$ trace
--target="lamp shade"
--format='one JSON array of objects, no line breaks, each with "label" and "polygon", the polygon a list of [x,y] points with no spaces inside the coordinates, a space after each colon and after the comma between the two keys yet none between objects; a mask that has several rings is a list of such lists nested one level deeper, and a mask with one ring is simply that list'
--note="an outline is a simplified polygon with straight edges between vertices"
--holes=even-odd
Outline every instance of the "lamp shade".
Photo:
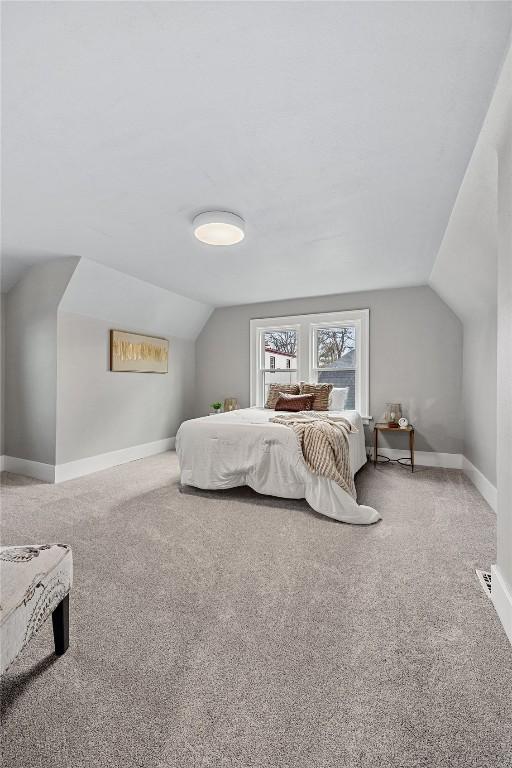
[{"label": "lamp shade", "polygon": [[386,406],[385,421],[387,421],[389,425],[393,424],[393,425],[397,424],[402,415],[401,407],[401,403],[387,403]]}]

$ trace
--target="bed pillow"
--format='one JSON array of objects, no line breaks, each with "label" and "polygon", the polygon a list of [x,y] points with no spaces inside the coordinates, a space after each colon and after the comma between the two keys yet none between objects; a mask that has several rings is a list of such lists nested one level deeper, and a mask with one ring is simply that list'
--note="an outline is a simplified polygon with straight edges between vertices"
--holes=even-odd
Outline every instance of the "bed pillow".
[{"label": "bed pillow", "polygon": [[345,406],[348,395],[349,387],[339,388],[334,387],[332,390],[329,403],[329,410],[334,411],[341,411],[345,410]]},{"label": "bed pillow", "polygon": [[329,408],[329,400],[331,391],[333,388],[333,384],[312,384],[301,382],[300,385],[300,394],[313,394],[315,395],[313,403],[313,410],[322,411],[327,411]]},{"label": "bed pillow", "polygon": [[269,386],[265,408],[275,409],[276,402],[279,398],[280,393],[292,394],[296,395],[300,394],[300,388],[298,384],[283,384],[273,383]]},{"label": "bed pillow", "polygon": [[275,408],[276,411],[290,411],[295,412],[312,410],[315,394],[309,394],[301,395],[303,394],[294,395],[280,392],[279,397],[276,403]]}]

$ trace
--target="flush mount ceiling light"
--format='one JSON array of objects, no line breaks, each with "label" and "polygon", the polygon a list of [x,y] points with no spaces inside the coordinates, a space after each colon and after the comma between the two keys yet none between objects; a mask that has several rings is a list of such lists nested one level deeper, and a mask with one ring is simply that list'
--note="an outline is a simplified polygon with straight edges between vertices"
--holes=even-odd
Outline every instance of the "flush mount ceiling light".
[{"label": "flush mount ceiling light", "polygon": [[195,237],[202,242],[211,245],[218,245],[223,246],[236,244],[240,242],[244,239],[244,231],[245,223],[242,218],[233,213],[224,211],[208,211],[200,214],[193,219],[193,226]]}]

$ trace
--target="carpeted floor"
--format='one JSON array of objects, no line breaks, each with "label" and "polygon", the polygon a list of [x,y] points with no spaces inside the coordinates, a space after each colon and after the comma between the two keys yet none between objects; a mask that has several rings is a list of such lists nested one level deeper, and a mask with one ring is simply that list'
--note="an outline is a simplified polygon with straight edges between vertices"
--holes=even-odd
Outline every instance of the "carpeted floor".
[{"label": "carpeted floor", "polygon": [[460,471],[421,469],[415,475],[398,466],[366,467],[356,478],[360,499],[381,511],[384,520],[371,527],[351,527],[316,515],[305,503],[260,497],[246,489],[217,493],[179,490],[176,454],[168,453],[55,486],[12,475],[3,475],[3,544],[63,541],[73,546],[76,581],[72,593],[72,646],[60,660],[53,657],[50,621],[6,674],[2,689],[3,729],[3,768],[132,768],[507,768],[512,765],[512,650],[473,569],[494,562],[495,516]]}]

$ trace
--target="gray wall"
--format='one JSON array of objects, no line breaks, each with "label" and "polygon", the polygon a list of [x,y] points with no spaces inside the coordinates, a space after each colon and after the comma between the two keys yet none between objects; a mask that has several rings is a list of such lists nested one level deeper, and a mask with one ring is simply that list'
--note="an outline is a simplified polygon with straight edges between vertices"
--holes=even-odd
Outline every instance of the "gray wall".
[{"label": "gray wall", "polygon": [[[192,415],[195,377],[195,333],[210,311],[208,307],[83,259],[68,257],[33,266],[5,297],[5,414],[5,455],[54,465],[155,441],[174,436],[182,420]],[[169,374],[115,374],[108,371],[109,329],[120,328],[170,338]],[[84,314],[68,309],[76,305],[85,308]]]},{"label": "gray wall", "polygon": [[[400,401],[407,415],[417,428],[417,450],[461,453],[463,437],[461,391],[462,363],[462,326],[457,317],[429,286],[407,288],[283,301],[216,309],[198,338],[196,346],[197,416],[207,413],[209,403],[230,396],[237,397],[242,407],[248,406],[250,381],[249,321],[256,318],[366,308],[370,308],[370,411],[374,418],[382,417],[387,401]],[[394,447],[402,447],[397,436],[391,436],[388,443]]]},{"label": "gray wall", "polygon": [[0,375],[0,456],[5,454],[5,313],[5,296],[0,294]]},{"label": "gray wall", "polygon": [[497,481],[496,464],[497,429],[496,414],[497,362],[497,159],[495,150],[478,144],[460,190],[429,282],[436,291],[455,311],[463,323],[464,332],[463,355],[464,456],[495,486]]},{"label": "gray wall", "polygon": [[5,355],[5,453],[10,456],[55,465],[56,413],[57,323],[57,308],[66,287],[78,262],[78,258],[70,257],[56,260],[32,267],[5,298],[5,332],[6,336]]},{"label": "gray wall", "polygon": [[[58,464],[174,436],[181,421],[191,415],[195,361],[193,340],[170,338],[169,374],[115,373],[109,371],[109,330],[113,325],[105,321],[70,313],[58,312],[58,399],[57,422],[57,460]],[[155,335],[166,336],[157,328],[153,328]]]},{"label": "gray wall", "polygon": [[[508,590],[512,596],[512,398],[512,88],[512,51],[511,47],[494,101],[492,115],[499,127],[497,131],[498,183],[497,217],[498,249],[498,408],[497,414],[498,430],[497,474],[498,478],[498,508],[497,563]],[[512,643],[512,621],[509,625],[509,638]]]},{"label": "gray wall", "polygon": [[497,407],[496,393],[497,387],[497,317],[496,306],[490,306],[488,312],[481,312],[475,318],[467,320],[464,324],[463,363],[463,388],[464,454],[469,461],[482,472],[495,487],[497,481],[496,460],[497,444],[496,429]]},{"label": "gray wall", "polygon": [[463,181],[431,277],[431,283],[462,319],[464,326],[464,376],[463,380],[465,433],[464,454],[497,488],[497,563],[507,587],[512,593],[512,466],[511,455],[512,435],[512,92],[512,48],[508,54],[485,121]]}]

